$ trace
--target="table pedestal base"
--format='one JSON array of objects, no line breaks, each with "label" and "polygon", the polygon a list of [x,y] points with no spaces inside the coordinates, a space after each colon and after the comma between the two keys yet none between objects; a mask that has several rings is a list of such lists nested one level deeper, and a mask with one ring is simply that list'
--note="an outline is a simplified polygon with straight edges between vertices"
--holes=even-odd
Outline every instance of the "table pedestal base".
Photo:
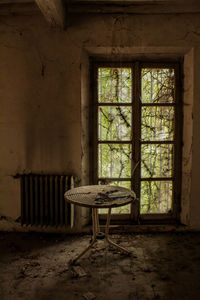
[{"label": "table pedestal base", "polygon": [[[93,246],[96,243],[98,238],[102,238],[102,234],[99,229],[99,224],[98,209],[96,208],[92,208],[92,221],[93,233],[91,243],[74,259],[69,263],[74,264]],[[106,224],[105,233],[105,239],[109,246],[110,245],[115,247],[119,250],[129,255],[131,254],[131,252],[125,248],[113,242],[109,237],[109,228],[111,216],[111,208],[109,208],[108,211]]]}]

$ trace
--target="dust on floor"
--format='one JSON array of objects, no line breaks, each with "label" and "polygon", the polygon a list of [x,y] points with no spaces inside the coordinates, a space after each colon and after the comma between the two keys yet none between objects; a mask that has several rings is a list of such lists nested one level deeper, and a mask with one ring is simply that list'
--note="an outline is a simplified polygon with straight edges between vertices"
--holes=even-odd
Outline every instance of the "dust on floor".
[{"label": "dust on floor", "polygon": [[115,248],[104,249],[104,241],[98,241],[97,252],[93,249],[84,256],[79,262],[80,267],[78,271],[68,266],[68,262],[78,254],[82,249],[88,245],[90,236],[72,236],[47,234],[21,233],[0,233],[0,300],[6,300],[29,299],[27,300],[54,299],[81,300],[85,299],[122,300],[164,299],[168,300],[177,299],[200,299],[200,233],[129,234],[125,235],[112,235],[112,239],[116,242],[132,251],[132,256],[121,255]]}]

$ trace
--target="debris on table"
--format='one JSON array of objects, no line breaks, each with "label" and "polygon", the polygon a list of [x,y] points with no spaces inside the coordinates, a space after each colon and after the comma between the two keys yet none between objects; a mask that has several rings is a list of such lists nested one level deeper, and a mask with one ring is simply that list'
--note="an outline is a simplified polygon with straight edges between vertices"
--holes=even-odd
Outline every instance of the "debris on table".
[{"label": "debris on table", "polygon": [[76,193],[78,192],[74,193],[68,193],[68,196],[73,196],[82,195],[86,194],[85,195],[91,194],[91,192],[82,192]]},{"label": "debris on table", "polygon": [[[90,207],[95,206],[93,205],[101,206],[105,204],[111,206],[109,205],[114,205],[113,207],[125,205],[124,201],[125,202],[131,202],[134,200],[136,200],[136,196],[134,192],[129,189],[128,189],[121,187],[109,185],[91,185],[87,186],[83,186],[72,189],[66,192],[64,197],[67,202],[83,206]],[[117,203],[114,202],[116,201]]]},{"label": "debris on table", "polygon": [[116,190],[112,190],[114,191],[108,191],[104,193],[100,192],[99,192],[94,200],[96,204],[101,204],[103,203],[112,201],[116,199],[123,198],[129,198],[133,196],[130,195],[126,193],[128,192],[123,192]]},{"label": "debris on table", "polygon": [[84,294],[83,293],[83,297],[87,300],[92,300],[96,298],[96,297],[93,293],[89,292],[88,292]]}]

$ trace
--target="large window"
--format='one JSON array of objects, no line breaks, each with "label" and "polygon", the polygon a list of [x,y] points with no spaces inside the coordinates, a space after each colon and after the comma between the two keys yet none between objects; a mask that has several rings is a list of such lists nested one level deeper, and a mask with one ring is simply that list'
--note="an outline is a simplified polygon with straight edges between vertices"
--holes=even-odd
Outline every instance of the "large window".
[{"label": "large window", "polygon": [[[181,115],[181,108],[178,91],[179,87],[179,69],[178,64],[131,63],[123,64],[95,63],[94,70],[95,85],[93,99],[93,150],[93,183],[117,185],[133,189],[140,200],[139,213],[143,218],[167,216],[175,219],[178,212],[178,200],[180,192],[180,173]],[[114,213],[118,215],[126,215],[133,218],[136,208],[129,206],[114,209]]]}]

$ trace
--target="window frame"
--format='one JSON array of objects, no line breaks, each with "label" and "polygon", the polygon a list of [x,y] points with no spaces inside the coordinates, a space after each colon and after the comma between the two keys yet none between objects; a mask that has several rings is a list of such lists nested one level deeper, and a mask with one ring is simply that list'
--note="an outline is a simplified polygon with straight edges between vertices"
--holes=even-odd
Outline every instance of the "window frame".
[{"label": "window frame", "polygon": [[[142,104],[140,100],[141,92],[141,72],[142,68],[173,68],[175,73],[175,102],[165,105],[174,107],[175,128],[174,131],[174,149],[173,166],[174,174],[169,178],[173,181],[172,200],[172,210],[170,213],[140,214],[140,209],[132,205],[130,214],[112,214],[112,219],[115,224],[133,224],[138,222],[138,213],[141,224],[151,224],[174,223],[179,221],[181,192],[181,169],[182,157],[181,153],[182,143],[182,126],[183,118],[181,94],[181,80],[180,76],[181,72],[181,64],[179,60],[173,61],[142,61],[144,60],[130,61],[108,61],[91,58],[90,63],[91,73],[91,91],[90,104],[91,108],[90,121],[90,147],[90,184],[98,184],[98,111],[98,68],[103,67],[117,67],[132,68],[132,102],[127,104],[127,106],[131,105],[133,109],[132,110],[132,121],[133,119],[132,128],[133,136],[131,140],[132,147],[131,160],[131,168],[132,170],[138,165],[134,173],[134,177],[131,175],[131,187],[135,192],[139,200],[140,198],[140,190],[141,174],[140,150],[142,142],[141,141],[141,108],[146,105]],[[154,106],[165,106],[163,103],[151,105]],[[105,219],[105,215],[100,213],[100,219]],[[166,180],[166,178],[160,180]],[[121,181],[118,178],[117,181]]]}]

